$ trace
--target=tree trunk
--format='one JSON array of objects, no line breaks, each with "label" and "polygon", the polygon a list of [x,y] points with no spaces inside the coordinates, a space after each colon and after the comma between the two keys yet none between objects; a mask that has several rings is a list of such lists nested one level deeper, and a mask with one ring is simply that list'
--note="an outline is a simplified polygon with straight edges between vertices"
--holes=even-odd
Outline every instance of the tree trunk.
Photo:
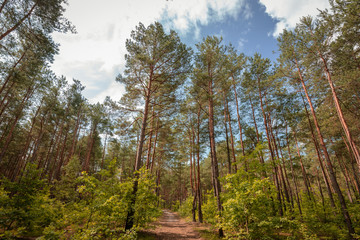
[{"label": "tree trunk", "polygon": [[230,153],[229,140],[228,133],[227,120],[227,116],[225,104],[226,104],[225,97],[224,99],[224,119],[225,133],[226,145],[227,155],[228,169],[228,173],[230,174],[232,173],[231,160]]},{"label": "tree trunk", "polygon": [[310,115],[309,113],[304,99],[302,93],[301,94],[300,92],[301,96],[305,110],[308,121],[309,127],[312,135],[312,139],[314,144],[318,159],[319,165],[321,169],[325,184],[326,184],[327,190],[330,200],[331,205],[334,209],[335,208],[335,204],[333,196],[329,182],[328,177],[327,178],[328,172],[327,174],[326,170],[323,165],[323,161],[320,153],[318,143],[315,137],[314,130],[310,119]]},{"label": "tree trunk", "polygon": [[22,17],[24,18],[22,18],[12,27],[5,32],[0,35],[0,41],[9,34],[22,24],[26,18],[27,19],[30,16],[37,5],[38,3],[36,2],[32,7],[27,14]]},{"label": "tree trunk", "polygon": [[153,71],[151,70],[145,97],[145,102],[143,119],[141,127],[141,131],[140,133],[138,146],[136,154],[135,163],[135,173],[134,180],[133,189],[129,206],[129,209],[127,215],[125,227],[125,230],[128,230],[132,228],[134,224],[135,206],[138,187],[139,174],[138,171],[140,170],[142,163],[142,157],[143,147],[144,143],[148,117],[150,104],[150,97],[152,88],[151,87],[152,85]]},{"label": "tree trunk", "polygon": [[[242,133],[242,128],[240,118],[239,106],[237,94],[236,87],[236,85],[234,77],[232,75],[233,86],[234,92],[234,96],[236,104],[237,115],[239,131],[242,154],[243,158],[245,156],[245,152]],[[247,168],[247,163],[245,159],[245,171]],[[255,118],[254,116],[254,121],[256,126]]]},{"label": "tree trunk", "polygon": [[310,188],[310,183],[307,176],[306,170],[303,163],[299,148],[297,139],[295,130],[293,130],[294,138],[296,145],[298,155],[300,164],[303,177],[304,185],[309,198],[310,199],[314,200],[311,193]]},{"label": "tree trunk", "polygon": [[[211,150],[213,174],[214,184],[214,191],[217,201],[217,206],[220,217],[222,213],[222,206],[221,199],[220,195],[221,191],[219,176],[218,161],[217,162],[216,149],[215,135],[214,126],[214,106],[213,99],[214,95],[213,90],[213,86],[212,79],[210,79],[208,83],[208,91],[209,97],[208,101],[209,121],[209,130],[210,146]],[[224,236],[223,229],[219,227],[219,236],[222,237]],[[212,78],[212,77],[209,70],[209,77]]]},{"label": "tree trunk", "polygon": [[349,129],[340,104],[336,93],[334,84],[332,80],[330,72],[328,68],[327,60],[324,57],[318,49],[319,56],[321,60],[323,63],[325,73],[327,77],[328,82],[330,86],[334,102],[339,119],[346,136],[354,156],[358,165],[359,170],[360,172],[360,154],[358,149],[354,141],[351,133]]},{"label": "tree trunk", "polygon": [[281,192],[277,168],[275,161],[274,153],[271,145],[271,141],[269,133],[268,124],[268,122],[264,108],[262,97],[260,82],[260,78],[257,79],[259,95],[261,110],[262,110],[264,123],[266,134],[268,142],[269,152],[270,150],[270,155],[273,166],[274,177],[275,183],[277,190],[277,198],[280,204],[279,211],[280,216],[283,216],[283,211],[282,206],[283,206],[281,198]]},{"label": "tree trunk", "polygon": [[155,137],[153,149],[151,161],[150,173],[151,172],[152,174],[153,170],[153,169],[155,161],[156,152],[157,142],[159,127],[159,120],[158,118],[155,132]]},{"label": "tree trunk", "polygon": [[[226,109],[227,117],[229,124],[230,139],[232,154],[232,160],[234,167],[235,172],[237,172],[237,168],[236,159],[234,143],[234,139],[232,131],[231,120],[230,111],[229,113],[228,103],[226,99],[225,98],[226,105]],[[247,165],[245,161],[244,168],[246,172],[247,170]]]},{"label": "tree trunk", "polygon": [[25,104],[27,101],[31,96],[33,92],[33,90],[31,86],[29,87],[28,87],[27,91],[20,104],[20,106],[18,110],[18,112],[15,118],[7,135],[5,139],[5,144],[4,142],[3,148],[0,154],[0,163],[1,163],[3,158],[12,139],[12,136],[16,126],[21,116],[22,116],[23,110],[25,108]]},{"label": "tree trunk", "polygon": [[[202,208],[201,209],[202,204],[201,199],[202,195],[201,194],[201,187],[200,168],[200,123],[200,116],[201,110],[199,105],[197,116],[197,138],[196,146],[197,164],[197,179],[198,177],[197,185],[198,203],[198,218],[200,223],[204,222],[203,221]],[[192,129],[193,131],[194,133],[194,129]]]},{"label": "tree trunk", "polygon": [[[332,184],[335,191],[337,195],[341,206],[341,210],[350,235],[351,235],[355,233],[349,213],[346,204],[345,200],[341,191],[333,170],[332,164],[326,147],[324,139],[322,135],[312,103],[306,88],[300,68],[294,53],[294,58],[297,68],[299,77],[306,96],[307,100],[308,101],[313,118],[314,122],[318,135],[318,137],[320,141],[320,145],[323,151],[325,158],[330,178]],[[351,238],[353,238],[352,235]]]},{"label": "tree trunk", "polygon": [[294,183],[295,189],[295,195],[299,211],[300,215],[302,216],[301,204],[300,203],[299,192],[296,178],[295,177],[295,173],[293,168],[293,164],[291,154],[289,142],[288,137],[288,130],[287,124],[285,128],[286,132],[286,140],[288,152],[289,156],[290,166],[292,177]]}]

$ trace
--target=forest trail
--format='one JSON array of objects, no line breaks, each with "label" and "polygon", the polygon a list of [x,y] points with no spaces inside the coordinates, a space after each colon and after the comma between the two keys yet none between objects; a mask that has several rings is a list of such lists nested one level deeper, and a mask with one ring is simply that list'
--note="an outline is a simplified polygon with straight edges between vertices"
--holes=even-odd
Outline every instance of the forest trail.
[{"label": "forest trail", "polygon": [[187,222],[183,219],[180,218],[177,214],[172,212],[168,210],[163,210],[163,215],[158,221],[154,223],[155,228],[146,230],[142,233],[144,233],[151,236],[158,240],[179,240],[183,239],[188,240],[204,240],[200,236],[199,232],[197,232],[194,228],[200,229],[201,227],[200,223]]}]

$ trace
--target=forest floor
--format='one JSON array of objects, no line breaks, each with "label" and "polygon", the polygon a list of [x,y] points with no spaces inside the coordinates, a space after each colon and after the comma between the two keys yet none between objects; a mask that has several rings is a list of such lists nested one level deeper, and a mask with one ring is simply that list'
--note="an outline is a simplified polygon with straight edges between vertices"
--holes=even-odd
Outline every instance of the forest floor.
[{"label": "forest floor", "polygon": [[163,214],[161,218],[156,222],[152,224],[153,228],[144,230],[139,233],[139,239],[154,240],[178,240],[182,239],[189,240],[205,240],[205,238],[202,238],[200,232],[208,233],[210,228],[203,224],[195,222],[189,222],[179,217],[179,215],[168,210],[163,210]]}]

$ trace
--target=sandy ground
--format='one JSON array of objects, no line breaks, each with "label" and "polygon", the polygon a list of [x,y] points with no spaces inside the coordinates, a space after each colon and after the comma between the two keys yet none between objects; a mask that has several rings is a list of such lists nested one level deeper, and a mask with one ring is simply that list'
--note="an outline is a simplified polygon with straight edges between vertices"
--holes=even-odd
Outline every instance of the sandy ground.
[{"label": "sandy ground", "polygon": [[155,228],[144,231],[145,233],[155,237],[156,239],[161,240],[179,240],[183,239],[188,240],[203,240],[198,232],[194,230],[195,227],[198,228],[200,224],[189,222],[187,222],[179,217],[178,215],[168,210],[163,210],[163,216],[154,224]]}]

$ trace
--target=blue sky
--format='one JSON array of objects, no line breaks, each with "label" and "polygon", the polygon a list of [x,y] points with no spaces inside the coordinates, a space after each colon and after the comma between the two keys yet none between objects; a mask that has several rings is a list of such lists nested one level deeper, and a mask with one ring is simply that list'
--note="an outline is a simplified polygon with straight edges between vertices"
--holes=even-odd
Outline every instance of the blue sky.
[{"label": "blue sky", "polygon": [[146,26],[156,21],[160,22],[168,29],[173,29],[178,32],[183,42],[194,48],[194,44],[200,42],[202,38],[208,35],[222,36],[225,44],[231,42],[239,51],[249,55],[259,52],[263,56],[275,60],[277,48],[276,36],[285,28],[292,29],[302,16],[309,15],[314,16],[318,13],[317,9],[324,9],[329,6],[328,0],[150,0],[69,0],[65,16],[77,27],[77,34],[63,34],[57,33],[53,34],[54,40],[60,44],[60,54],[56,56],[55,61],[52,68],[57,75],[64,75],[70,83],[73,78],[80,80],[85,87],[84,94],[92,103],[102,102],[108,94],[113,100],[119,100],[124,90],[120,84],[115,82],[115,77],[124,70],[125,41],[137,24],[141,22]]}]

